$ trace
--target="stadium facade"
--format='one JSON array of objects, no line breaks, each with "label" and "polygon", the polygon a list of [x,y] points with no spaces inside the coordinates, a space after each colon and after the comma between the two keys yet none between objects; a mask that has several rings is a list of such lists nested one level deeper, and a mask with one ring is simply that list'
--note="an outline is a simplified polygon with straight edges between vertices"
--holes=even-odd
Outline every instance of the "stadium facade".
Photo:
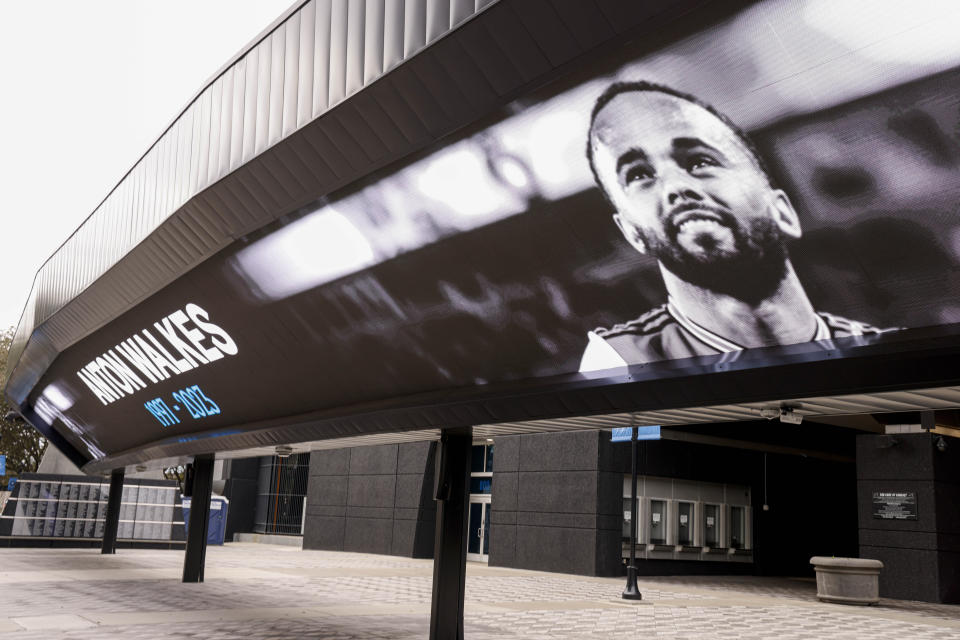
[{"label": "stadium facade", "polygon": [[[957,437],[960,255],[955,217],[960,48],[949,31],[957,9],[878,3],[868,24],[852,5],[813,1],[757,3],[479,0],[315,0],[296,4],[216,74],[38,273],[10,351],[6,397],[86,474],[195,462],[197,496],[211,490],[214,458],[235,462],[232,486],[250,493],[251,471],[239,459],[311,452],[302,527],[306,547],[436,557],[433,628],[439,634],[462,617],[463,560],[601,576],[621,572],[634,523],[640,571],[800,574],[811,555],[856,555],[884,560],[881,588],[885,596],[960,602]],[[640,504],[629,506],[630,445],[611,442],[610,428],[660,427],[639,446]],[[202,561],[188,542],[187,567],[202,580]]]}]

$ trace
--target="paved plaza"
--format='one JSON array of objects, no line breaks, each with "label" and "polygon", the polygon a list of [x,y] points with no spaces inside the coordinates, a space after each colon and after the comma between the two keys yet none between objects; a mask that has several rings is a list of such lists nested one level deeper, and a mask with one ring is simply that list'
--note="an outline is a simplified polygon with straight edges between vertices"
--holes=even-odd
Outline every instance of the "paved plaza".
[{"label": "paved plaza", "polygon": [[[207,549],[206,583],[181,584],[183,551],[121,550],[114,556],[101,556],[96,549],[0,549],[0,634],[17,640],[86,639],[104,640],[169,638],[360,639],[402,640],[427,637],[431,590],[432,561],[352,553],[309,551],[280,546],[236,543]],[[641,579],[644,601],[633,605],[618,598],[625,581],[489,567],[470,563],[466,583],[466,636],[472,640],[523,639],[700,638],[774,638],[778,640],[836,638],[960,639],[960,607],[887,600],[872,608],[818,603],[814,583],[809,580],[714,577],[661,577]]]}]

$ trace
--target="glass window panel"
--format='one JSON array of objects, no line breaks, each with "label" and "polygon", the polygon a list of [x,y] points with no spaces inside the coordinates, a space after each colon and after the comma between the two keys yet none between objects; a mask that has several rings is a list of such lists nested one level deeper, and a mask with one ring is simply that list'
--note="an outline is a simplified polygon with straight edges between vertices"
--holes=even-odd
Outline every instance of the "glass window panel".
[{"label": "glass window panel", "polygon": [[470,494],[490,494],[492,486],[492,478],[488,477],[471,477],[470,484]]},{"label": "glass window panel", "polygon": [[479,554],[481,547],[481,533],[483,510],[483,505],[479,503],[470,503],[468,539],[468,552],[474,554]]},{"label": "glass window panel", "polygon": [[484,470],[485,447],[476,445],[472,447],[471,472],[483,472]]},{"label": "glass window panel", "polygon": [[493,472],[493,445],[487,445],[485,471],[489,472]]},{"label": "glass window panel", "polygon": [[623,513],[622,538],[629,539],[631,535],[630,526],[632,520],[631,505],[631,500],[628,498],[623,498]]},{"label": "glass window panel", "polygon": [[732,506],[730,510],[731,517],[730,520],[730,547],[736,549],[743,549],[745,546],[745,512],[743,507],[737,506]]},{"label": "glass window panel", "polygon": [[681,545],[693,545],[693,525],[694,515],[693,504],[688,502],[678,502],[677,543]]},{"label": "glass window panel", "polygon": [[659,500],[651,500],[651,506],[650,529],[650,542],[654,544],[666,544],[666,505],[665,501]]},{"label": "glass window panel", "polygon": [[718,505],[704,505],[704,545],[708,547],[718,547],[719,517],[719,509]]}]

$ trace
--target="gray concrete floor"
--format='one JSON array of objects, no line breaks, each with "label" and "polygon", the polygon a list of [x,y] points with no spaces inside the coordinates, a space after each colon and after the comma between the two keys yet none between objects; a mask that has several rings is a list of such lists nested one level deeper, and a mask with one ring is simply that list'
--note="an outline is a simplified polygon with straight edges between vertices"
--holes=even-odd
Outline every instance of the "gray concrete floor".
[{"label": "gray concrete floor", "polygon": [[[180,583],[183,551],[120,550],[116,556],[101,556],[97,550],[31,549],[0,549],[0,635],[21,640],[74,639],[265,638],[381,639],[402,640],[427,637],[433,562],[374,555],[299,550],[282,546],[235,543],[207,549],[206,583],[186,585]],[[696,638],[777,638],[960,639],[960,607],[886,600],[874,607],[854,607],[817,602],[813,581],[754,578],[679,577],[641,578],[642,603],[633,604],[620,601],[623,579],[593,578],[469,565],[466,585],[466,637],[473,640],[525,639]]]}]

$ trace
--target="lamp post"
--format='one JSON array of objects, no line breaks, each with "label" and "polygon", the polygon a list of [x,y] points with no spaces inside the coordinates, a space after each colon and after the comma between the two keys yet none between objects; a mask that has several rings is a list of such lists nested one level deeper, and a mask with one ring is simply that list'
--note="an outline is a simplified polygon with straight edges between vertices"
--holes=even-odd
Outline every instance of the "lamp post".
[{"label": "lamp post", "polygon": [[637,429],[631,425],[631,521],[630,544],[630,560],[627,570],[627,582],[626,587],[622,594],[622,599],[633,600],[642,600],[642,595],[638,589],[637,580],[636,551],[636,538],[638,522],[637,479],[637,456],[638,450]]}]

